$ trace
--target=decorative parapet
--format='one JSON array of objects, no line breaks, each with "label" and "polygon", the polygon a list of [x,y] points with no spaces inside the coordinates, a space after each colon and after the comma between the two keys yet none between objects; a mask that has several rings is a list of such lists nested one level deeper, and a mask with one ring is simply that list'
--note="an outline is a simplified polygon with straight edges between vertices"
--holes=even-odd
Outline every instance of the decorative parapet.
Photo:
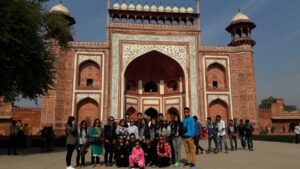
[{"label": "decorative parapet", "polygon": [[69,43],[70,46],[74,48],[109,48],[109,43],[107,42],[91,42],[77,41],[73,41]]},{"label": "decorative parapet", "polygon": [[253,50],[253,48],[251,46],[247,45],[243,45],[241,46],[234,47],[230,46],[199,46],[199,51],[202,52],[252,52]]}]

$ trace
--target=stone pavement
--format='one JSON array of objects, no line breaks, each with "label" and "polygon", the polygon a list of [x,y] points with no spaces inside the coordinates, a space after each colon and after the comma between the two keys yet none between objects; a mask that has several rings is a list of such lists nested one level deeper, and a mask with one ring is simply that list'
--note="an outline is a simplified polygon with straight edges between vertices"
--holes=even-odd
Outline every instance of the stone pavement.
[{"label": "stone pavement", "polygon": [[[197,158],[196,168],[199,169],[296,169],[300,168],[300,155],[300,144],[296,145],[297,144],[282,143],[268,142],[254,141],[254,148],[255,148],[253,152],[243,150],[233,151],[228,153],[208,154],[198,155]],[[0,168],[3,169],[65,169],[65,149],[59,148],[55,152],[47,153],[39,153],[39,149],[32,149],[19,151],[20,155],[16,156],[6,156],[7,149],[0,149]],[[77,153],[73,153],[73,164],[75,164],[74,160]],[[205,142],[201,142],[204,148],[207,147]],[[85,167],[85,169],[91,169],[94,167]],[[116,167],[106,167],[112,169],[116,169]],[[183,151],[183,159],[185,156],[185,152]],[[107,168],[103,166],[97,168]],[[87,157],[87,158],[89,162],[90,157]],[[167,169],[173,168],[172,166]]]}]

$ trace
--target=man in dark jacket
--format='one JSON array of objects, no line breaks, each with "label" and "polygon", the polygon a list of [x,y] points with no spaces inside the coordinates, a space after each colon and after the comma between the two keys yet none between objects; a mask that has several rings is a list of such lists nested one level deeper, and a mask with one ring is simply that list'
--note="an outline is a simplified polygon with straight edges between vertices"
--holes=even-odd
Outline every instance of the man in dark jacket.
[{"label": "man in dark jacket", "polygon": [[207,153],[210,153],[211,151],[211,141],[213,140],[215,144],[215,153],[217,153],[217,130],[216,123],[212,121],[211,117],[208,117],[207,120],[207,127],[208,143],[208,149]]},{"label": "man in dark jacket", "polygon": [[124,138],[121,136],[118,142],[118,144],[115,149],[115,154],[116,166],[119,167],[128,167],[129,165],[129,149],[125,142],[125,138]]},{"label": "man in dark jacket", "polygon": [[[112,166],[113,153],[114,149],[114,145],[116,141],[117,136],[115,130],[116,132],[116,125],[115,127],[114,117],[111,116],[108,120],[108,125],[105,125],[104,128],[104,134],[105,144],[104,142],[105,154],[104,156],[105,160],[105,166]],[[109,155],[109,159],[108,161],[108,157]]]},{"label": "man in dark jacket", "polygon": [[245,125],[242,118],[241,120],[240,118],[239,123],[237,127],[238,132],[241,144],[244,150],[246,148],[245,135]]}]

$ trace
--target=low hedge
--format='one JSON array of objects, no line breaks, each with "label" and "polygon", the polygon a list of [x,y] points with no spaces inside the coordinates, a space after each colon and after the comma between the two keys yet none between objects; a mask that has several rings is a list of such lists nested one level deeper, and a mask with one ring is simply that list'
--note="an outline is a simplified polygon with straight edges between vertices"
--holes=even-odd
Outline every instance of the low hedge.
[{"label": "low hedge", "polygon": [[295,141],[295,136],[293,135],[254,135],[253,138],[254,140],[265,141],[281,142],[294,143]]}]

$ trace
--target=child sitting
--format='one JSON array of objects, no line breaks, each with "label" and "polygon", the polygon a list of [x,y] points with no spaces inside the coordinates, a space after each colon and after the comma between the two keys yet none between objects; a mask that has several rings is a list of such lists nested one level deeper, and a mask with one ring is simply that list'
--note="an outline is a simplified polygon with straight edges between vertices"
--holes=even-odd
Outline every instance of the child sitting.
[{"label": "child sitting", "polygon": [[138,169],[144,169],[145,167],[145,160],[144,153],[143,149],[142,149],[139,141],[136,141],[135,146],[132,151],[131,155],[129,157],[129,165],[131,169],[133,169],[135,164],[136,165],[140,168]]},{"label": "child sitting", "polygon": [[123,136],[122,135],[119,139],[118,144],[116,147],[115,151],[115,155],[116,165],[118,167],[128,167],[129,163],[129,149],[127,145],[125,144],[125,140]]}]

